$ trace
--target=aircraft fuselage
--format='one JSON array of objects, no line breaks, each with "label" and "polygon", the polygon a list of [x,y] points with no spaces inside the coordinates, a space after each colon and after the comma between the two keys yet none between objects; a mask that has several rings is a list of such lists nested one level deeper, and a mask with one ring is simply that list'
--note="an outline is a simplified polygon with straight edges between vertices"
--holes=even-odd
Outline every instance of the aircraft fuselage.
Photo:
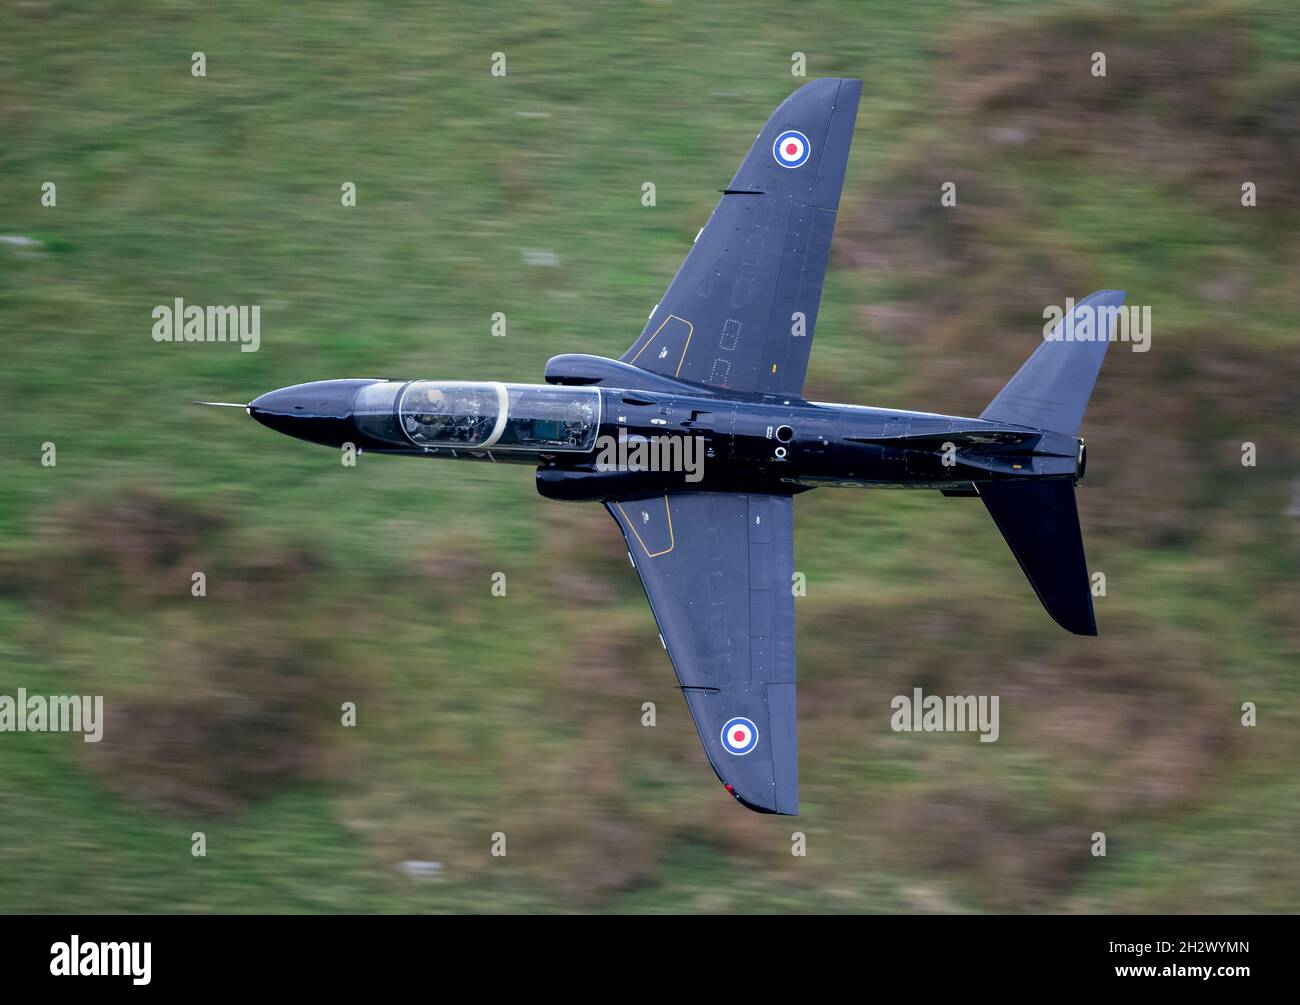
[{"label": "aircraft fuselage", "polygon": [[538,491],[551,499],[595,501],[674,491],[760,491],[792,495],[820,485],[936,489],[955,494],[973,494],[971,482],[1004,479],[1082,477],[1083,442],[1075,437],[973,418],[751,394],[730,395],[661,379],[653,388],[583,385],[361,380],[321,381],[270,392],[248,405],[250,415],[277,431],[329,446],[353,445],[361,452],[536,465]]}]

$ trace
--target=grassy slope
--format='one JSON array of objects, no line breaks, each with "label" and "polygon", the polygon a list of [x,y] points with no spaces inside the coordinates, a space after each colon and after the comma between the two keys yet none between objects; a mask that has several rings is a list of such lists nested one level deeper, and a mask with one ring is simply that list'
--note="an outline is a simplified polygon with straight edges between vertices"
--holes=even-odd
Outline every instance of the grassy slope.
[{"label": "grassy slope", "polygon": [[[441,468],[374,458],[347,472],[335,457],[186,403],[191,397],[242,400],[274,386],[329,376],[379,374],[536,379],[547,356],[563,350],[617,355],[634,337],[758,124],[791,88],[790,52],[807,52],[810,75],[860,75],[868,79],[844,212],[860,212],[893,154],[930,114],[939,50],[966,12],[910,2],[804,4],[793,27],[787,3],[749,3],[740,17],[717,5],[477,5],[445,14],[376,4],[362,13],[305,13],[259,4],[24,4],[0,14],[0,230],[45,242],[31,257],[0,246],[0,316],[6,348],[0,535],[16,549],[52,508],[148,483],[180,502],[220,508],[236,526],[228,550],[305,541],[324,566],[296,617],[303,631],[336,640],[340,690],[320,696],[323,717],[359,691],[363,720],[338,769],[222,815],[142,804],[67,737],[0,737],[0,910],[471,910],[599,908],[635,910],[877,910],[999,907],[997,864],[970,874],[947,858],[907,859],[881,816],[971,794],[980,811],[897,826],[965,833],[984,859],[1057,838],[1037,821],[1115,832],[1110,860],[1037,887],[1033,905],[1055,909],[1295,909],[1300,877],[1293,843],[1294,745],[1273,732],[1206,772],[1214,783],[1196,798],[1118,803],[1109,816],[1080,795],[1097,763],[1062,748],[1017,746],[1014,718],[995,752],[884,733],[871,717],[922,675],[962,691],[1059,646],[980,511],[927,497],[816,493],[801,502],[798,563],[813,585],[800,617],[833,641],[805,638],[804,814],[799,823],[745,818],[716,791],[662,657],[608,519],[537,500],[527,469]],[[1253,537],[1240,564],[1222,567],[1229,545],[1097,549],[1136,633],[1190,633],[1212,648],[1214,665],[1201,671],[1230,721],[1241,694],[1292,709],[1299,681],[1290,644],[1256,598],[1294,577],[1287,549]],[[201,614],[113,599],[111,583],[73,615],[34,619],[24,596],[0,601],[0,692],[165,693],[187,679],[162,640],[200,631]],[[1189,223],[1146,192],[1124,189],[1132,242],[1109,241],[1106,178],[1026,171],[1047,234],[1070,205],[1070,239],[1113,286],[1181,288]],[[848,386],[852,400],[957,409],[962,400],[910,401],[904,391],[914,348],[864,333],[859,307],[883,285],[839,265],[827,285],[811,378],[815,386]],[[263,351],[151,343],[149,311],[179,295],[194,303],[260,303]],[[958,619],[1003,595],[1023,601],[973,646],[987,677],[942,676],[971,647],[911,613],[931,606]],[[1283,64],[1300,51],[1300,18],[1261,7],[1251,13],[1264,60]],[[593,581],[612,642],[587,654],[596,671],[570,668]],[[418,568],[448,550],[472,562],[464,597],[449,599]],[[857,717],[829,709],[882,661],[902,666],[856,705]],[[390,867],[405,857],[446,860],[447,880],[413,884]],[[919,665],[887,633],[898,623],[937,635]],[[1292,339],[1284,317],[1261,311],[1246,328],[1251,339]],[[602,551],[568,579],[555,569],[597,538]],[[528,267],[520,249],[552,249],[559,268]],[[806,864],[786,852],[795,825],[811,836]],[[487,858],[488,833],[512,835],[506,862]],[[1020,829],[1006,829],[989,789],[1006,794]],[[659,702],[661,727],[639,730],[641,701]],[[58,182],[58,209],[41,209],[36,196],[44,179]],[[507,599],[488,597],[487,571],[511,576]],[[44,440],[59,444],[56,470],[35,463]],[[209,858],[191,859],[189,834],[207,832]],[[1271,265],[1231,232],[1248,269]],[[357,182],[359,207],[339,207],[341,182]],[[189,76],[189,53],[207,53],[207,79]],[[507,339],[489,336],[492,312],[509,315]],[[1262,525],[1280,501],[1265,493],[1252,520]],[[494,50],[510,61],[505,80],[487,74]],[[640,185],[656,182],[658,207],[641,208]],[[605,881],[595,860],[628,857]],[[949,582],[975,599],[951,608]]]}]

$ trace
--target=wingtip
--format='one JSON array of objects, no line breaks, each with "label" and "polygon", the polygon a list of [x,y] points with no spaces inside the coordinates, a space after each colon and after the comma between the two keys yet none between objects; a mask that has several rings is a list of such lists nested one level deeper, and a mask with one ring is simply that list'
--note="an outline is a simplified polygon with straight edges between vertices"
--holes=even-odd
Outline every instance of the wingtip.
[{"label": "wingtip", "polygon": [[1089,617],[1086,622],[1081,619],[1076,619],[1072,622],[1049,610],[1054,620],[1067,631],[1078,636],[1087,637],[1098,637],[1098,631],[1095,617]]},{"label": "wingtip", "polygon": [[724,782],[723,787],[734,799],[746,808],[753,812],[766,815],[777,815],[794,816],[798,815],[798,803],[797,796],[774,794],[772,804],[768,805],[757,803],[739,793],[732,784]]}]

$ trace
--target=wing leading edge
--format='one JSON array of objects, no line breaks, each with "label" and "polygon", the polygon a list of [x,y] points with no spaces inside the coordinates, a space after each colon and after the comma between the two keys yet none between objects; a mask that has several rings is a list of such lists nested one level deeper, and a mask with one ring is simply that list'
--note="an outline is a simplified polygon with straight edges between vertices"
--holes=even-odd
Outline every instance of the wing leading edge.
[{"label": "wing leading edge", "polygon": [[825,78],[810,82],[786,99],[769,118],[638,339],[620,359],[658,374],[739,391],[801,396],[861,90],[860,80]]},{"label": "wing leading edge", "polygon": [[611,501],[606,506],[622,530],[708,758],[722,782],[748,808],[761,812],[796,815],[798,808],[794,609],[791,585],[793,570],[793,505],[790,497],[739,493],[681,493],[647,499]]}]

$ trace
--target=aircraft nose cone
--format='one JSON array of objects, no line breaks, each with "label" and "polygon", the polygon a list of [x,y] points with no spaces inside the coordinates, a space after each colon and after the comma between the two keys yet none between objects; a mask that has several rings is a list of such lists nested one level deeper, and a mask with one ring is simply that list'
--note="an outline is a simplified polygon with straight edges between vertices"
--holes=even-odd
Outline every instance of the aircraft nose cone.
[{"label": "aircraft nose cone", "polygon": [[370,378],[319,381],[273,390],[254,399],[248,406],[249,414],[261,424],[291,436],[330,446],[338,446],[356,439],[355,427],[352,421],[353,406],[359,389],[376,381]]}]

